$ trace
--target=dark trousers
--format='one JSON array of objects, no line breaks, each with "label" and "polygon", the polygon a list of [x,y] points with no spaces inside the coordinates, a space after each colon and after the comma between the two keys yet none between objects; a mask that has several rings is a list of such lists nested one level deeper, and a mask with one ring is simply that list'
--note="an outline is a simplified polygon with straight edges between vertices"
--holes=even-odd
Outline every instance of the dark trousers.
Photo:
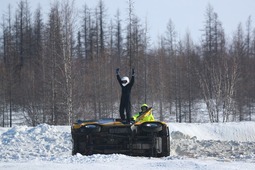
[{"label": "dark trousers", "polygon": [[[120,108],[119,110],[121,119],[124,120],[126,120],[130,122],[131,118],[131,105],[130,100],[121,99]],[[126,117],[124,113],[124,112],[126,111]]]}]

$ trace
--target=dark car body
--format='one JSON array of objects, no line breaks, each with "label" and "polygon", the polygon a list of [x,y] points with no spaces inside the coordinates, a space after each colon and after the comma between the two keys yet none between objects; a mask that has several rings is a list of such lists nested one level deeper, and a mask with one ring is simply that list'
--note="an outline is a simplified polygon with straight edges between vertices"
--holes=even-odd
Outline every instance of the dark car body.
[{"label": "dark car body", "polygon": [[72,125],[71,129],[73,145],[72,152],[73,155],[79,153],[83,155],[100,154],[114,154],[112,153],[124,154],[134,156],[159,157],[164,157],[170,155],[170,148],[169,129],[166,123],[159,121],[138,122],[131,124],[127,124],[117,119],[108,118],[108,119],[91,120],[83,121],[78,121]]}]

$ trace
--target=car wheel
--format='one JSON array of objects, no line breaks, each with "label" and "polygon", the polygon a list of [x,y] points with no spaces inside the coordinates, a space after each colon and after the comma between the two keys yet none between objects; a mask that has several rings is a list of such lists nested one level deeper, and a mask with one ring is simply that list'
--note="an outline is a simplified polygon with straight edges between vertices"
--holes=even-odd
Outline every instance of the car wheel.
[{"label": "car wheel", "polygon": [[162,130],[162,124],[157,122],[146,122],[141,125],[142,126],[142,130],[146,132],[158,132]]}]

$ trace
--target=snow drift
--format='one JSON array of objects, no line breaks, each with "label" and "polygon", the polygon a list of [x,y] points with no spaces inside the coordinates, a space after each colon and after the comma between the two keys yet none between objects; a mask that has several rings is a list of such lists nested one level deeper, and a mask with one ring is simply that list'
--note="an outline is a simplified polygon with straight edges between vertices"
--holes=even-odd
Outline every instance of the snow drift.
[{"label": "snow drift", "polygon": [[195,137],[199,140],[211,140],[230,141],[251,142],[255,142],[255,132],[254,130],[255,126],[255,122],[229,122],[227,123],[175,123],[170,123],[169,126],[171,131],[174,132],[172,131],[180,132],[191,137]]},{"label": "snow drift", "polygon": [[215,158],[223,160],[250,160],[255,161],[255,132],[254,130],[255,126],[255,122],[240,122],[238,123],[218,123],[210,124],[212,123],[198,124],[172,124],[171,128],[171,155],[185,156],[195,158]]},{"label": "snow drift", "polygon": [[83,156],[79,154],[71,157],[71,150],[72,146],[70,130],[70,126],[51,126],[46,124],[42,124],[35,127],[20,126],[16,126],[12,128],[0,128],[0,169],[28,169],[28,167],[31,169],[57,169],[80,169],[80,166],[96,169],[133,169],[139,167],[142,169],[187,169],[255,169],[255,122],[239,122],[241,123],[187,124],[169,123],[171,138],[171,156],[163,158],[132,157],[119,154]]}]

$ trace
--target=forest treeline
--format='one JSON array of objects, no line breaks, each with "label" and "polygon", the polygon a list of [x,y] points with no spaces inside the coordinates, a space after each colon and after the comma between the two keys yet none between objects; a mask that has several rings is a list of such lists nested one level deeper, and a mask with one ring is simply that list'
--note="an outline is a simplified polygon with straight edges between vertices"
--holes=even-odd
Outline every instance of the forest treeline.
[{"label": "forest treeline", "polygon": [[1,126],[13,126],[13,114],[17,113],[26,119],[27,124],[34,126],[41,123],[60,125],[69,124],[77,119],[97,119],[103,117],[118,117],[119,101],[121,91],[116,79],[115,69],[120,67],[120,74],[129,76],[131,68],[135,68],[135,82],[132,92],[132,98],[133,112],[138,111],[140,104],[145,103],[155,107],[154,114],[159,120],[165,120],[172,114],[176,122],[194,122],[196,112],[195,105],[202,103],[206,106],[206,113],[210,122],[221,122],[251,120],[254,114],[255,84],[255,29],[250,16],[248,16],[244,26],[240,23],[233,34],[227,36],[218,15],[210,4],[205,8],[204,23],[201,33],[201,41],[195,44],[188,32],[182,39],[177,39],[178,30],[175,30],[174,24],[170,18],[166,28],[166,32],[159,37],[157,45],[152,47],[146,23],[140,20],[134,11],[134,1],[128,0],[126,21],[121,20],[120,11],[116,11],[116,15],[112,18],[107,17],[107,8],[102,0],[98,0],[98,6],[91,8],[85,4],[77,9],[72,1],[57,1],[52,4],[46,16],[42,16],[43,11],[39,6],[35,11],[31,11],[29,1],[21,0],[13,11],[10,5],[2,16],[0,32],[0,110]]}]

